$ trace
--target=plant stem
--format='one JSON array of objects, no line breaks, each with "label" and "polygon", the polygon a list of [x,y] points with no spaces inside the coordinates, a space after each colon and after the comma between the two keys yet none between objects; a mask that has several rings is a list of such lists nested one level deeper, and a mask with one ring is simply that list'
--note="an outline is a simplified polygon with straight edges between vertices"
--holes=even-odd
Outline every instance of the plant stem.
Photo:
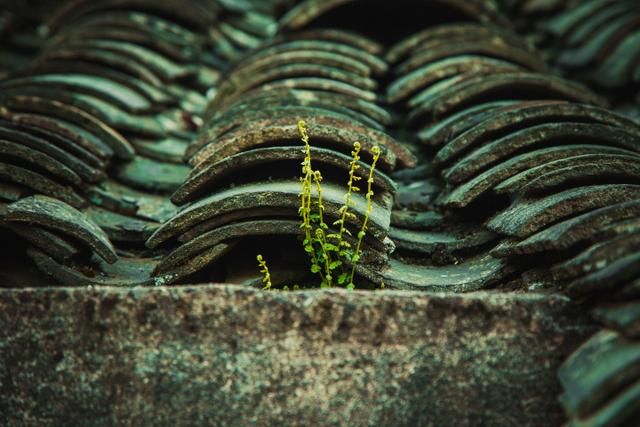
[{"label": "plant stem", "polygon": [[260,272],[264,275],[262,280],[265,285],[262,290],[270,290],[272,286],[271,277],[266,261],[264,260],[262,255],[257,255],[257,259],[258,263],[261,268]]},{"label": "plant stem", "polygon": [[317,204],[319,219],[319,228],[316,229],[316,234],[322,249],[322,253],[325,269],[325,276],[323,280],[327,287],[332,287],[333,277],[332,279],[331,264],[332,261],[330,251],[327,250],[326,245],[327,244],[326,239],[325,228],[328,228],[324,221],[323,213],[324,209],[322,202],[322,191],[321,186],[322,176],[320,171],[314,171],[314,179],[318,196]]},{"label": "plant stem", "polygon": [[345,204],[342,209],[341,219],[339,220],[340,228],[338,235],[338,245],[339,251],[343,244],[343,237],[346,230],[346,221],[348,217],[348,211],[351,204],[351,199],[352,193],[357,192],[359,189],[353,184],[360,178],[354,174],[359,167],[357,163],[360,159],[359,154],[362,145],[358,142],[354,142],[354,149],[352,152],[352,160],[350,163],[349,178],[347,192],[345,196]]},{"label": "plant stem", "polygon": [[357,236],[358,238],[357,244],[352,261],[352,268],[349,280],[348,287],[354,287],[353,281],[357,264],[360,258],[362,242],[368,227],[368,222],[372,209],[372,204],[371,199],[374,194],[372,189],[374,181],[374,173],[377,162],[381,154],[381,150],[378,146],[374,146],[372,150],[373,154],[373,160],[369,171],[369,175],[367,181],[367,187],[366,200],[367,204],[365,217],[363,221],[361,229]]}]

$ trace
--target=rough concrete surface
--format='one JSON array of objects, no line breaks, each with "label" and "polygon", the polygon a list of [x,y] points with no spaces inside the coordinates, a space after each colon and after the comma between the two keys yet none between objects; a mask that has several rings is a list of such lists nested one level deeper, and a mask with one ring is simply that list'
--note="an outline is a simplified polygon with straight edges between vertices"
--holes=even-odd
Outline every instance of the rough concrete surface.
[{"label": "rough concrete surface", "polygon": [[389,291],[367,292],[324,291],[298,292],[262,292],[227,284],[154,288],[64,288],[0,289],[0,417],[2,425],[180,425],[430,426],[449,425],[550,426],[562,424],[563,416],[556,399],[561,390],[556,377],[557,368],[567,355],[595,331],[591,323],[563,297],[522,294],[477,293],[460,295]]}]

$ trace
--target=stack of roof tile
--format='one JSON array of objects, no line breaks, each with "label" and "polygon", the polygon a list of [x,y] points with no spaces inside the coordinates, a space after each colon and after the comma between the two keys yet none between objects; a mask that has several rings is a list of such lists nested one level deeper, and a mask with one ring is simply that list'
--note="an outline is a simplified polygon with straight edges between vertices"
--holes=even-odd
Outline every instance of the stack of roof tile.
[{"label": "stack of roof tile", "polygon": [[[589,307],[606,328],[578,349],[560,370],[564,408],[575,425],[623,425],[637,419],[640,396],[639,346],[640,282],[640,125],[607,109],[607,103],[637,106],[639,52],[636,1],[588,0],[571,10],[568,2],[502,1],[513,13],[548,20],[536,39],[548,42],[552,63],[606,95],[598,96],[584,86],[553,75],[532,46],[509,30],[493,1],[439,0],[394,3],[350,0],[263,1],[195,0],[189,4],[140,0],[80,0],[61,7],[40,33],[48,40],[34,61],[0,81],[0,223],[4,232],[22,238],[39,268],[63,284],[161,284],[214,279],[253,285],[261,282],[254,256],[264,253],[280,285],[306,281],[309,267],[299,239],[300,164],[304,155],[296,121],[305,120],[310,135],[313,166],[322,171],[327,223],[332,223],[343,201],[352,145],[357,140],[363,147],[360,173],[367,174],[374,145],[383,148],[376,175],[366,254],[358,269],[359,279],[392,288],[467,291],[499,286],[512,290],[563,292]],[[353,231],[367,210],[362,196],[355,196]],[[384,27],[384,23],[401,16],[402,27]],[[0,30],[9,28],[5,11]]]},{"label": "stack of roof tile", "polygon": [[[275,277],[304,277],[306,259],[296,259],[295,253],[304,254],[297,238],[300,234],[300,221],[298,213],[300,186],[297,178],[305,152],[296,121],[304,120],[311,138],[311,155],[314,168],[321,171],[324,178],[322,183],[326,222],[331,225],[337,219],[347,185],[351,152],[356,141],[362,146],[359,174],[366,181],[374,145],[382,150],[375,175],[374,193],[369,232],[365,240],[369,249],[358,268],[359,273],[372,279],[372,272],[387,263],[387,254],[393,248],[387,237],[395,185],[386,174],[399,166],[412,167],[416,160],[407,149],[384,131],[393,118],[380,104],[378,79],[387,71],[387,64],[378,56],[381,46],[363,37],[335,30],[313,30],[279,36],[256,49],[236,63],[225,76],[208,108],[207,120],[198,138],[187,150],[188,160],[193,167],[188,178],[172,197],[173,202],[184,206],[180,213],[160,228],[146,243],[153,248],[172,240],[178,241],[178,248],[161,262],[156,271],[170,274],[177,279],[198,272],[223,257],[228,261],[222,280],[241,280],[239,276],[253,270],[245,279],[250,283],[259,281],[259,271],[254,266],[256,253],[264,253],[269,260]],[[356,193],[352,209],[357,218],[351,226],[355,231],[366,214],[366,201],[361,193]],[[274,244],[276,236],[290,236],[278,245]],[[280,244],[292,248],[285,252]]]},{"label": "stack of roof tile", "polygon": [[582,1],[516,2],[504,0],[505,6],[515,21],[526,23],[521,29],[544,49],[549,62],[561,73],[572,79],[584,82],[597,92],[608,98],[613,108],[637,120],[640,116],[639,100],[640,92],[640,51],[639,47],[640,33],[640,8],[637,1],[629,0],[586,0]]},{"label": "stack of roof tile", "polygon": [[39,31],[48,36],[38,55],[26,66],[0,81],[0,216],[3,225],[29,242],[28,252],[42,271],[63,283],[109,283],[122,285],[161,283],[162,279],[151,276],[157,253],[146,250],[143,243],[163,222],[175,214],[176,208],[166,197],[187,177],[189,168],[182,160],[187,146],[200,126],[208,90],[215,85],[223,68],[252,45],[241,37],[252,35],[253,44],[268,36],[275,26],[268,14],[252,9],[229,10],[224,4],[213,0],[196,2],[186,9],[180,2],[81,0],[63,4]]}]

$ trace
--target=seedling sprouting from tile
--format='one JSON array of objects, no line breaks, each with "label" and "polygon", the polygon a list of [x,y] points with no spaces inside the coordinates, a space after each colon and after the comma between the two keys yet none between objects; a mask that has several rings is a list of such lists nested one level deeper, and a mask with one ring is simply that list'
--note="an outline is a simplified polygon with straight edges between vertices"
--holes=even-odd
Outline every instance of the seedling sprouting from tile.
[{"label": "seedling sprouting from tile", "polygon": [[[310,258],[310,272],[320,277],[320,288],[329,288],[342,285],[348,289],[355,289],[354,279],[357,265],[362,256],[364,249],[362,244],[368,228],[369,217],[371,213],[375,167],[381,155],[381,150],[377,145],[372,148],[372,160],[367,179],[366,206],[365,213],[355,240],[355,246],[347,240],[353,236],[348,226],[348,221],[356,219],[356,215],[351,211],[353,204],[352,196],[362,190],[356,184],[362,178],[358,173],[361,149],[361,145],[358,141],[353,144],[352,158],[349,168],[349,178],[343,204],[339,209],[337,215],[338,219],[329,226],[325,220],[321,171],[313,169],[310,141],[305,122],[301,120],[297,124],[304,147],[305,156],[302,165],[300,204],[298,212],[301,219],[300,227],[303,232],[303,248]],[[265,289],[271,288],[271,277],[265,260],[259,254],[258,261],[264,276]]]}]

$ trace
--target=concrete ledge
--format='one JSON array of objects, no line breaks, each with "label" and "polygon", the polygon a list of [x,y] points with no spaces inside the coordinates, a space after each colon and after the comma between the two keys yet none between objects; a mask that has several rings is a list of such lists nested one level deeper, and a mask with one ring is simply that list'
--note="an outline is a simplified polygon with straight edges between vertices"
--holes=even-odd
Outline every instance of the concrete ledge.
[{"label": "concrete ledge", "polygon": [[0,290],[0,418],[10,425],[303,425],[427,426],[432,425],[558,425],[564,420],[556,398],[560,391],[555,372],[564,358],[595,330],[591,322],[561,296],[487,293],[459,294],[431,294],[408,292],[261,292],[229,285],[206,285],[183,287],[147,288],[41,288]]}]

